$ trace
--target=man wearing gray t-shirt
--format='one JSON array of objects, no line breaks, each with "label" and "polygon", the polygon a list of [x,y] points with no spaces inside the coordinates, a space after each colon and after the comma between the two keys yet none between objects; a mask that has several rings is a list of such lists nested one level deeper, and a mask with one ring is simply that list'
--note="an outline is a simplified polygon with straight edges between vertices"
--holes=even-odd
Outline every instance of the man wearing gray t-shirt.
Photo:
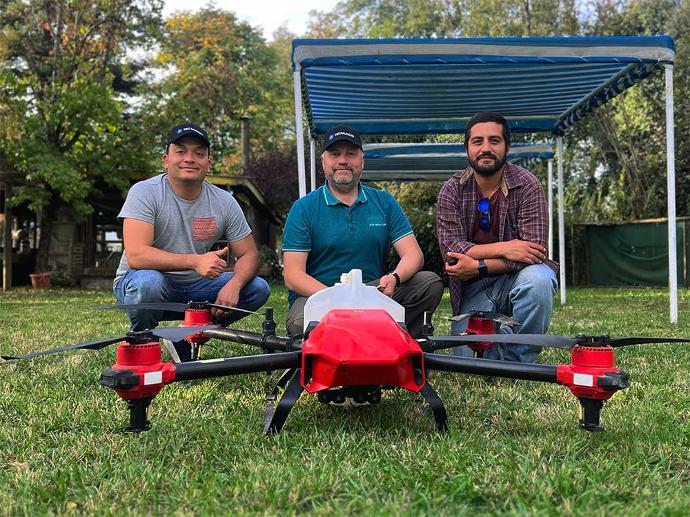
[{"label": "man wearing gray t-shirt", "polygon": [[[187,123],[171,129],[162,161],[167,173],[136,183],[130,190],[118,217],[123,223],[124,252],[114,281],[113,292],[119,304],[132,304],[154,302],[172,302],[207,301],[226,306],[255,311],[265,303],[271,293],[267,282],[256,276],[258,268],[258,252],[248,224],[237,202],[230,193],[204,181],[210,169],[210,143],[206,132],[198,125]],[[161,311],[128,310],[132,331],[153,328],[163,319],[175,319]],[[226,325],[238,320],[247,313],[213,309],[214,321]],[[190,360],[190,346],[185,340],[174,344],[180,360]],[[232,272],[225,272],[227,251],[237,258]],[[224,237],[230,245],[222,250],[210,251],[213,244]]]}]

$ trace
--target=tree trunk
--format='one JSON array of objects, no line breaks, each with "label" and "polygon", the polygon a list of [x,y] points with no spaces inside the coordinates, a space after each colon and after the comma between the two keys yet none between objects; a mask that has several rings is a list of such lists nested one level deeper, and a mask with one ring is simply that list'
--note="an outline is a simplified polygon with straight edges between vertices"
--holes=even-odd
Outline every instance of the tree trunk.
[{"label": "tree trunk", "polygon": [[53,198],[49,204],[44,207],[41,215],[40,234],[39,242],[36,261],[36,272],[44,272],[50,270],[49,258],[50,254],[50,238],[52,231],[52,225],[55,220],[57,213],[58,201]]}]

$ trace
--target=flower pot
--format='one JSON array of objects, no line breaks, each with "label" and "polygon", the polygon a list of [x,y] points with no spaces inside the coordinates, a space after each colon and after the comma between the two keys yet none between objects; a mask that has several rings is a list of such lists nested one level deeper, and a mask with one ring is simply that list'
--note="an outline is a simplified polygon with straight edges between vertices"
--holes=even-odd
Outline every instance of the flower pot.
[{"label": "flower pot", "polygon": [[51,272],[42,272],[38,273],[33,273],[29,275],[31,280],[32,286],[34,289],[38,289],[49,288],[51,285]]}]

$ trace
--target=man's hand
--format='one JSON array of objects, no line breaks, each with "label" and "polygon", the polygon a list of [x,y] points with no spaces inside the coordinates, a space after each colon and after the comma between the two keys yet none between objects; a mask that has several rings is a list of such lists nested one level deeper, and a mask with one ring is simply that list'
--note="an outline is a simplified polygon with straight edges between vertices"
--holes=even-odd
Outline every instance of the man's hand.
[{"label": "man's hand", "polygon": [[448,252],[448,258],[457,259],[456,263],[452,265],[447,262],[445,264],[444,271],[450,276],[458,279],[462,281],[466,281],[475,278],[478,274],[478,261],[464,254],[455,252]]},{"label": "man's hand", "polygon": [[[219,292],[214,303],[230,307],[236,307],[239,301],[240,289],[236,287],[229,281]],[[226,311],[216,308],[212,308],[212,314],[214,318],[222,319],[227,317],[232,311]]]},{"label": "man's hand", "polygon": [[379,281],[379,285],[377,289],[387,296],[391,297],[396,287],[396,279],[392,274],[388,274],[381,277]]},{"label": "man's hand", "polygon": [[515,239],[502,243],[503,254],[502,254],[503,258],[516,262],[520,262],[530,264],[542,263],[546,256],[546,249],[539,244],[528,241]]},{"label": "man's hand", "polygon": [[223,272],[227,266],[227,262],[223,257],[227,256],[229,250],[227,246],[222,249],[213,251],[197,256],[196,263],[194,269],[200,276],[210,279],[215,279]]}]

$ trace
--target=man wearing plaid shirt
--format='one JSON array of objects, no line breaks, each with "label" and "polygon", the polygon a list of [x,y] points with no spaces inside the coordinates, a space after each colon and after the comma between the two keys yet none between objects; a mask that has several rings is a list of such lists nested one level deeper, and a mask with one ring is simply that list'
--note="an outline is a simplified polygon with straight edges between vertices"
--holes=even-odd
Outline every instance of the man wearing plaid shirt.
[{"label": "man wearing plaid shirt", "polygon": [[[557,283],[558,264],[547,258],[548,222],[546,199],[540,181],[529,171],[505,161],[511,141],[506,118],[494,113],[479,113],[469,120],[465,129],[465,145],[470,165],[467,169],[458,172],[444,184],[438,195],[437,226],[440,250],[445,261],[445,271],[449,275],[451,302],[454,316],[474,310],[494,311],[511,316],[521,324],[513,330],[520,333],[545,333],[550,322]],[[540,348],[527,345],[509,345],[499,344],[484,353],[484,358],[531,362],[537,358]],[[451,334],[459,334],[465,331],[467,320],[451,324]],[[472,355],[471,350],[465,346],[452,350],[459,355]],[[499,333],[514,332],[509,326],[501,325]]]}]

